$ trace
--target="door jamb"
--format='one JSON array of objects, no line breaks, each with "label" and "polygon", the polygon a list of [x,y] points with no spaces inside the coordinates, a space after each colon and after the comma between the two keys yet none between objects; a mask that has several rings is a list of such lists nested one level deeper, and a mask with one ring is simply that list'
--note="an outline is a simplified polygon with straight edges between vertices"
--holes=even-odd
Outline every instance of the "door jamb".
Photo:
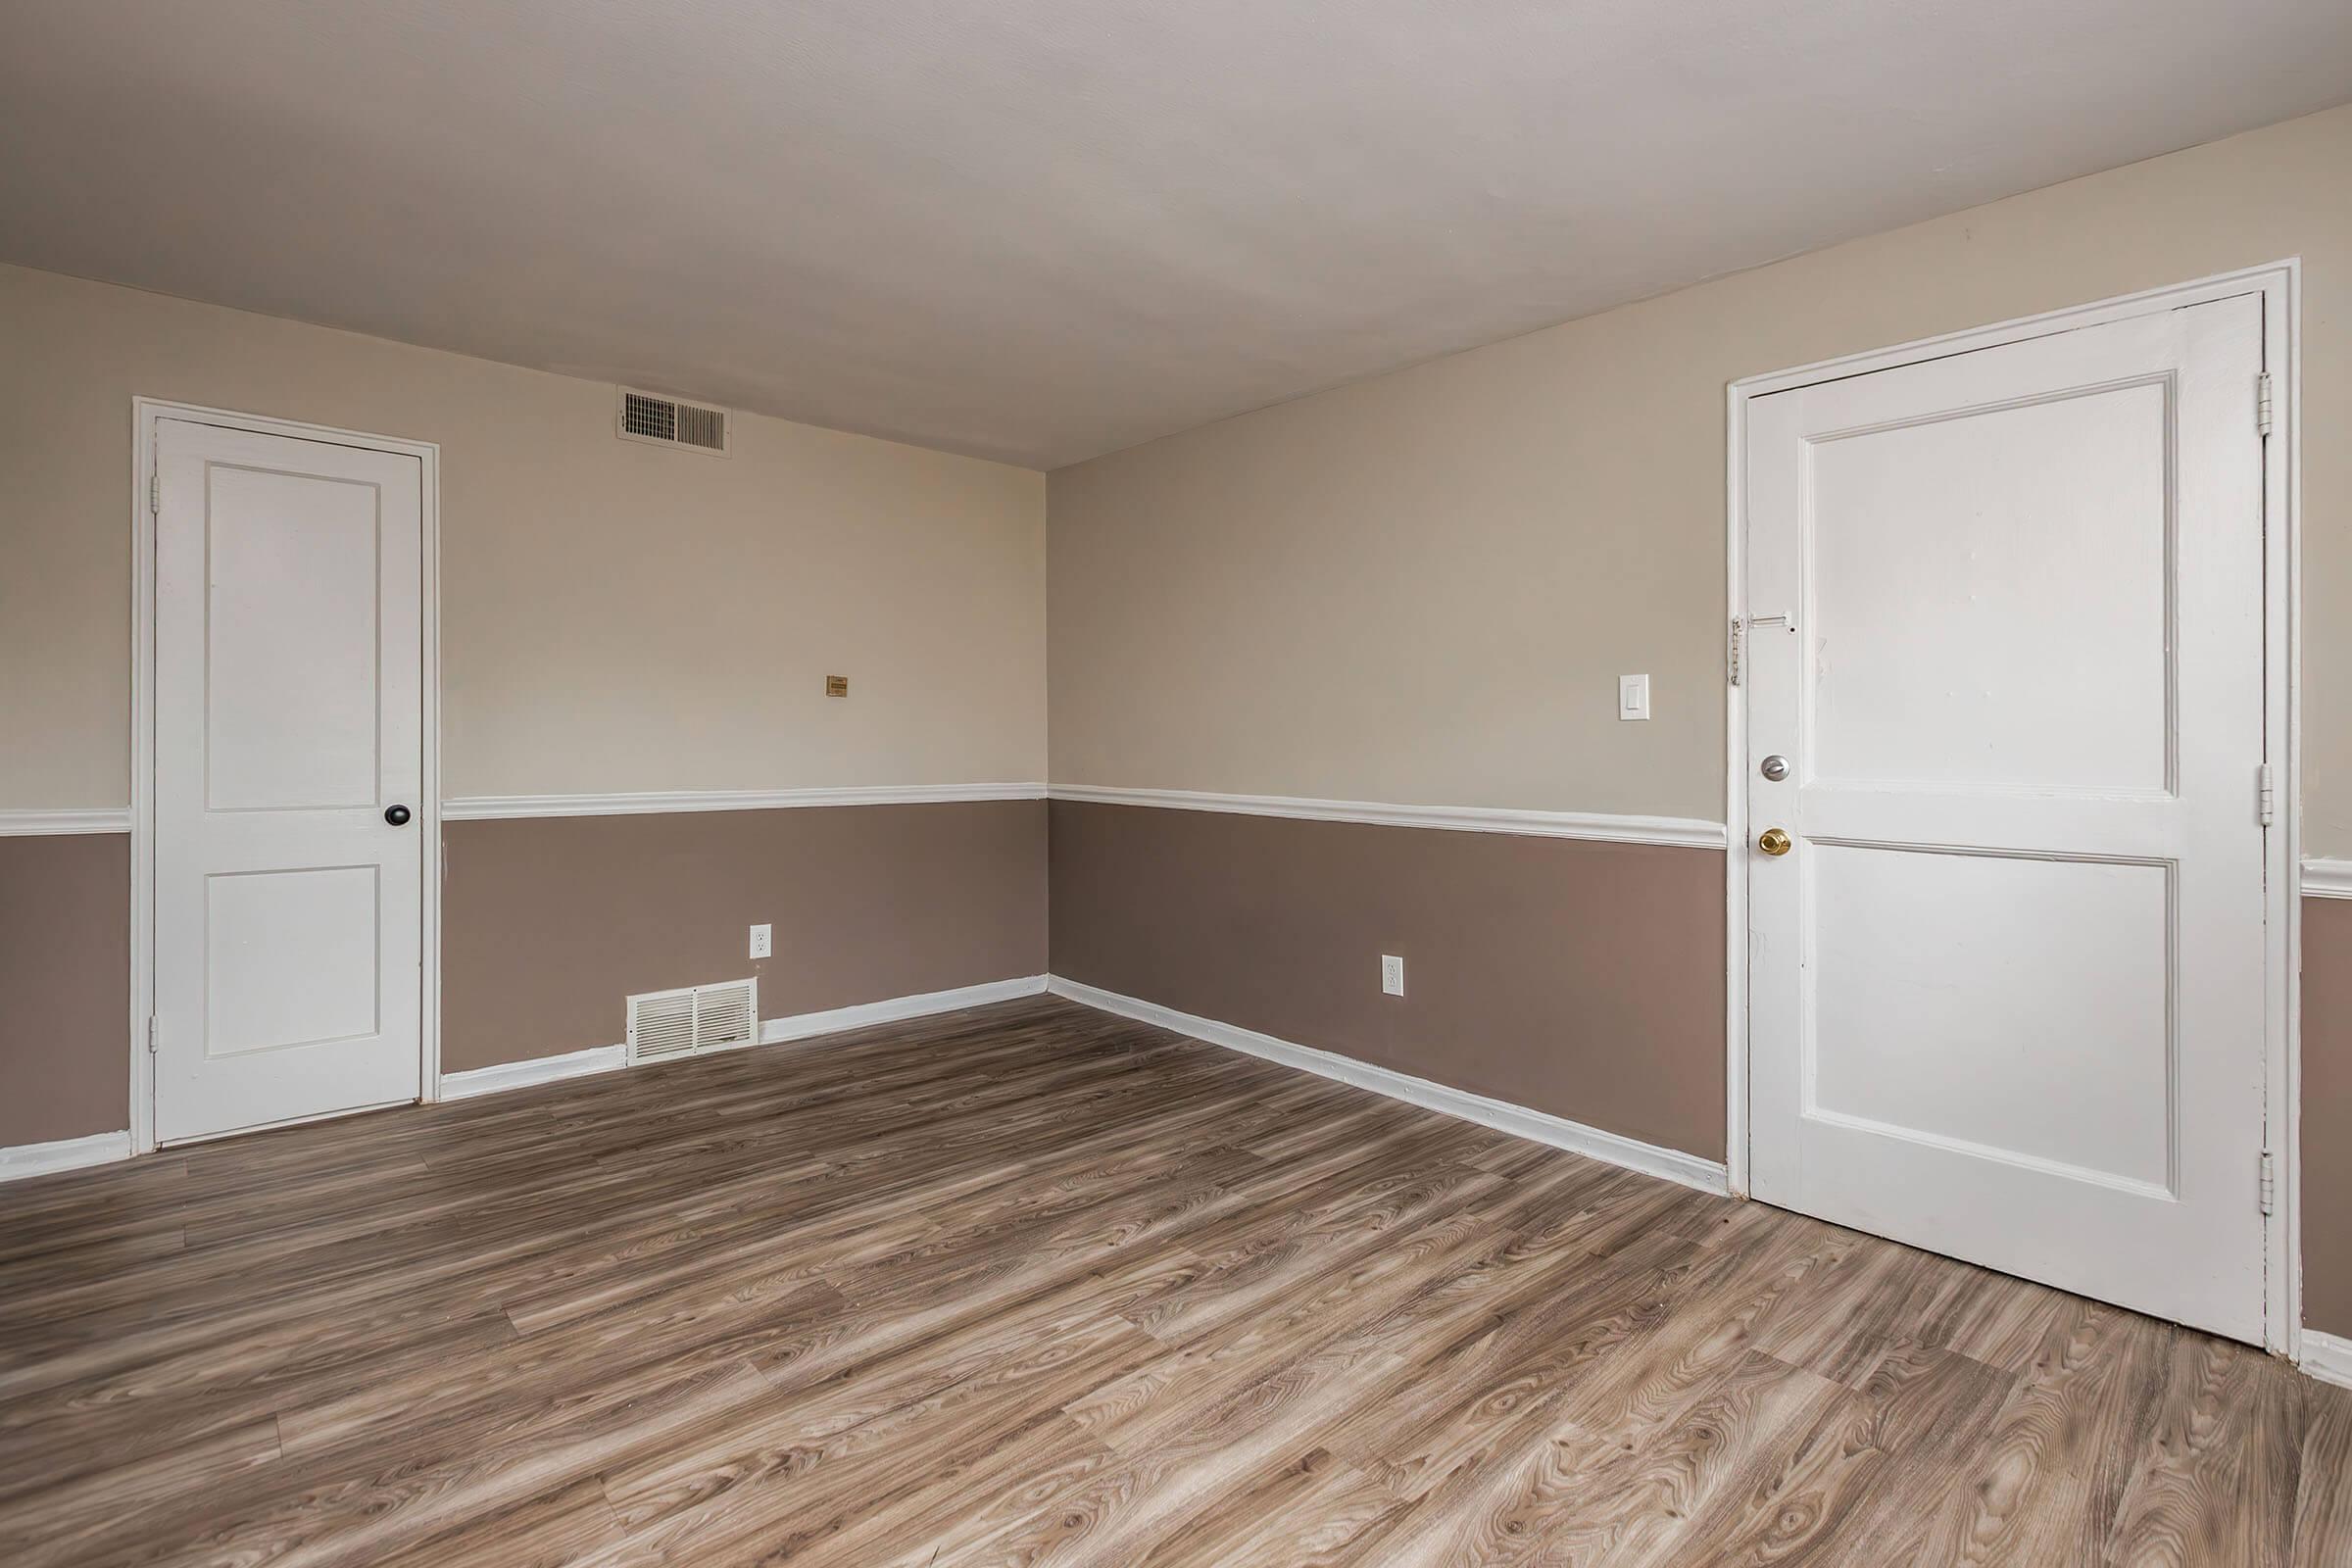
[{"label": "door jamb", "polygon": [[[2276,418],[2265,455],[2265,734],[2279,806],[2266,838],[2265,1140],[2277,1173],[2277,1197],[2265,1225],[2265,1344],[2275,1353],[2299,1360],[2301,1342],[2300,1067],[2301,830],[2301,263],[2289,258],[2190,282],[1734,380],[1727,387],[1726,487],[1728,634],[1746,620],[1744,481],[1747,403],[1769,394],[2253,292],[2264,301],[2265,365],[2271,376]],[[1730,684],[1726,704],[1727,1164],[1731,1191],[1739,1197],[1748,1191],[1748,919],[1747,716],[1744,685]]]},{"label": "door jamb", "polygon": [[430,1104],[440,1099],[440,954],[442,851],[440,822],[439,449],[439,445],[172,401],[134,397],[132,460],[133,620],[131,679],[129,1120],[132,1154],[155,1151],[154,1059],[148,1049],[154,995],[155,549],[156,519],[148,505],[155,476],[155,437],[158,420],[171,418],[245,431],[416,457],[420,461],[420,600],[422,769],[418,817],[426,848],[421,859],[419,1049],[419,1101]]}]

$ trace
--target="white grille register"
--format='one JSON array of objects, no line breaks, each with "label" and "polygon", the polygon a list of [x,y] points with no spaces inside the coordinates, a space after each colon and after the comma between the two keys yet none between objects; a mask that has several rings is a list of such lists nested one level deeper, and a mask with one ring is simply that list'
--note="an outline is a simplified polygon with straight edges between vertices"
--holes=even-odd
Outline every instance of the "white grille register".
[{"label": "white grille register", "polygon": [[630,1063],[665,1059],[757,1043],[760,1034],[756,978],[630,996],[627,1000],[626,1056]]},{"label": "white grille register", "polygon": [[623,387],[618,389],[617,432],[621,438],[719,455],[728,453],[730,417],[727,411]]}]

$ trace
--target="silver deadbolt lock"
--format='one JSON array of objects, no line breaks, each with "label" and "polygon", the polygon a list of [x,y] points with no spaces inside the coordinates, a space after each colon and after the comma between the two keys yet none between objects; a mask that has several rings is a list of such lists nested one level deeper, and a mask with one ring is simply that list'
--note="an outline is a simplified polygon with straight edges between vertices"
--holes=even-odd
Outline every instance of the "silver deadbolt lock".
[{"label": "silver deadbolt lock", "polygon": [[1766,757],[1760,764],[1760,772],[1767,781],[1777,782],[1787,779],[1789,770],[1787,759],[1783,756],[1777,754]]}]

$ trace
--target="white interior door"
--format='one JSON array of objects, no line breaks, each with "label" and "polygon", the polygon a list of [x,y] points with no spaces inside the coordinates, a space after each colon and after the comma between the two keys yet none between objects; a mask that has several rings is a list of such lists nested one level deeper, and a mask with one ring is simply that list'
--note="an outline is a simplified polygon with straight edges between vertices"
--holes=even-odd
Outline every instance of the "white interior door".
[{"label": "white interior door", "polygon": [[2248,294],[1755,399],[1746,466],[1750,832],[1785,829],[1789,851],[1750,856],[1750,1189],[1766,1200],[2240,1339],[2262,1339],[2265,873],[2257,773],[2265,759],[2263,458],[2254,410],[2263,350],[2261,300]]},{"label": "white interior door", "polygon": [[182,1140],[417,1098],[420,1082],[420,926],[422,903],[421,464],[414,457],[165,418],[157,423],[155,693],[155,1109],[158,1140]]}]

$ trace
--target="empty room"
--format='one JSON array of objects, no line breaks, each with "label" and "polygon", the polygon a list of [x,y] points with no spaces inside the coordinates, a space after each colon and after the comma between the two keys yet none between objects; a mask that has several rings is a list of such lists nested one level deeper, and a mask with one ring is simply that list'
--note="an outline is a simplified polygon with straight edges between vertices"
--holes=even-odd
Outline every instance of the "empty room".
[{"label": "empty room", "polygon": [[0,1568],[901,1568],[1367,1565],[2352,1568],[2352,9],[2338,0],[1581,4],[1568,0],[0,0]]}]

